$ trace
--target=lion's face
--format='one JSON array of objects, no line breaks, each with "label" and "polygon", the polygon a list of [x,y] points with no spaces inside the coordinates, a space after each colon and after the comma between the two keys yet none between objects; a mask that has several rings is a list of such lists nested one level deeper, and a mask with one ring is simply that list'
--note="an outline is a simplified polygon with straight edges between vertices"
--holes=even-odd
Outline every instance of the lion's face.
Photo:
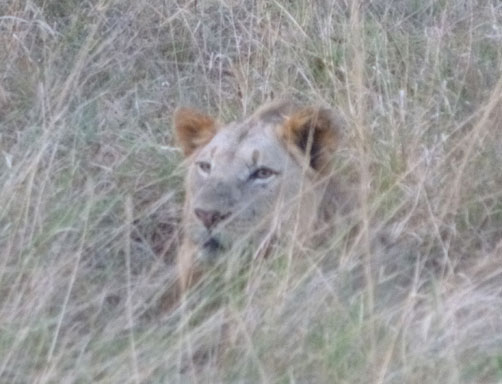
[{"label": "lion's face", "polygon": [[250,127],[236,123],[223,127],[208,144],[195,154],[188,171],[187,186],[189,199],[187,213],[187,235],[210,253],[229,246],[237,241],[255,240],[264,236],[273,227],[271,220],[275,217],[284,216],[285,202],[290,204],[291,197],[298,194],[301,187],[302,169],[291,157],[274,133],[275,125],[261,122],[250,122],[258,126]]},{"label": "lion's face", "polygon": [[[316,211],[315,175],[323,170],[324,149],[316,141],[326,137],[316,134],[311,118],[314,112],[316,123],[326,119],[326,110],[308,110],[312,113],[307,116],[305,111],[295,117],[291,105],[284,103],[263,108],[246,120],[223,125],[195,111],[183,109],[177,111],[175,120],[178,138],[189,160],[188,172],[186,181],[187,195],[184,216],[185,235],[199,249],[198,256],[205,261],[213,259],[224,250],[238,244],[259,243],[281,228],[287,227],[293,216],[306,223],[310,222]],[[307,126],[304,132],[294,132],[298,124]],[[331,146],[330,139],[325,144]]]}]

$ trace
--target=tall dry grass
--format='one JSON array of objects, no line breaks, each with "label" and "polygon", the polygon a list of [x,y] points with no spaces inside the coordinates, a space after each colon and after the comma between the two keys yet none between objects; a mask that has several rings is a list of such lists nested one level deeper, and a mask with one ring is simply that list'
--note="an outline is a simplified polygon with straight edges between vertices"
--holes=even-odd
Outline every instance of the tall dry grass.
[{"label": "tall dry grass", "polygon": [[[0,4],[0,383],[130,382],[207,383],[502,383],[502,6],[497,0],[406,1],[215,1],[11,0]],[[355,187],[359,208],[338,225],[339,230],[318,248],[294,247],[300,257],[289,259],[290,249],[277,249],[270,259],[244,266],[232,276],[219,264],[190,295],[186,307],[168,311],[162,309],[163,298],[173,283],[173,260],[179,239],[178,228],[183,195],[181,157],[172,140],[171,113],[177,104],[191,104],[228,120],[250,112],[265,100],[286,92],[305,102],[336,105],[347,122],[346,141],[335,157],[337,178]],[[360,231],[354,236],[351,227],[356,222]]]}]

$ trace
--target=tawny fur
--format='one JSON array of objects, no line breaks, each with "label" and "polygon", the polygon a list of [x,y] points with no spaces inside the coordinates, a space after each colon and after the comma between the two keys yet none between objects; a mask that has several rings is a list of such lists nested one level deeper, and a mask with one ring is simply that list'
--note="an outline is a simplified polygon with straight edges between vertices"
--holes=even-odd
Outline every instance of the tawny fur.
[{"label": "tawny fur", "polygon": [[[285,239],[292,230],[299,237],[312,233],[319,221],[330,217],[329,213],[335,209],[338,196],[332,174],[333,157],[341,135],[341,125],[332,109],[312,107],[301,108],[289,101],[279,101],[262,106],[251,116],[241,121],[223,125],[202,113],[186,108],[176,110],[174,121],[177,140],[187,158],[186,197],[183,219],[184,238],[177,260],[180,286],[182,293],[203,275],[205,263],[200,260],[217,258],[244,238],[258,248],[266,248],[274,238]],[[214,228],[201,221],[199,212],[218,212],[217,218],[228,217]]]}]

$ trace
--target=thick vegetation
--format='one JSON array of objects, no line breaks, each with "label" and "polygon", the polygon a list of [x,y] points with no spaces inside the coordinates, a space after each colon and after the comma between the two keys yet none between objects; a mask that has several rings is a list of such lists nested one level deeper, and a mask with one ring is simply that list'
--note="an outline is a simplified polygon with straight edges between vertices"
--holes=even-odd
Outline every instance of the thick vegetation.
[{"label": "thick vegetation", "polygon": [[[413,0],[338,1],[124,0],[8,0],[0,5],[0,383],[208,383],[502,383],[502,4],[496,0],[417,1]],[[285,94],[309,104],[335,105],[346,122],[345,140],[334,159],[338,180],[351,186],[358,207],[338,224],[336,233],[318,246],[294,244],[250,265],[231,257],[216,266],[179,307],[166,309],[165,302],[174,281],[173,261],[178,247],[184,171],[181,156],[173,141],[172,112],[177,105],[192,105],[228,121],[243,116],[270,98]]]}]

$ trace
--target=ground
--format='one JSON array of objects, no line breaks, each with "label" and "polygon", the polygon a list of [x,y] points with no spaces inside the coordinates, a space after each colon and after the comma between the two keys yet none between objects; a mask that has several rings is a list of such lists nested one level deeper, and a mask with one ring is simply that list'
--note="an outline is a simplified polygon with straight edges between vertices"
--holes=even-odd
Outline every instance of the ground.
[{"label": "ground", "polygon": [[[0,4],[0,361],[0,382],[13,383],[164,383],[189,383],[502,383],[502,96],[502,4],[496,0],[409,1],[267,1],[263,0],[151,1],[11,0]],[[338,231],[319,246],[295,244],[275,250],[269,258],[250,263],[221,263],[190,293],[184,306],[168,309],[163,304],[173,282],[173,260],[180,240],[179,225],[183,196],[184,164],[173,139],[172,113],[177,105],[192,105],[224,120],[239,119],[269,99],[287,94],[306,104],[327,104],[336,108],[347,123],[344,141],[334,159],[337,179],[352,186],[358,209],[337,224]]]}]

